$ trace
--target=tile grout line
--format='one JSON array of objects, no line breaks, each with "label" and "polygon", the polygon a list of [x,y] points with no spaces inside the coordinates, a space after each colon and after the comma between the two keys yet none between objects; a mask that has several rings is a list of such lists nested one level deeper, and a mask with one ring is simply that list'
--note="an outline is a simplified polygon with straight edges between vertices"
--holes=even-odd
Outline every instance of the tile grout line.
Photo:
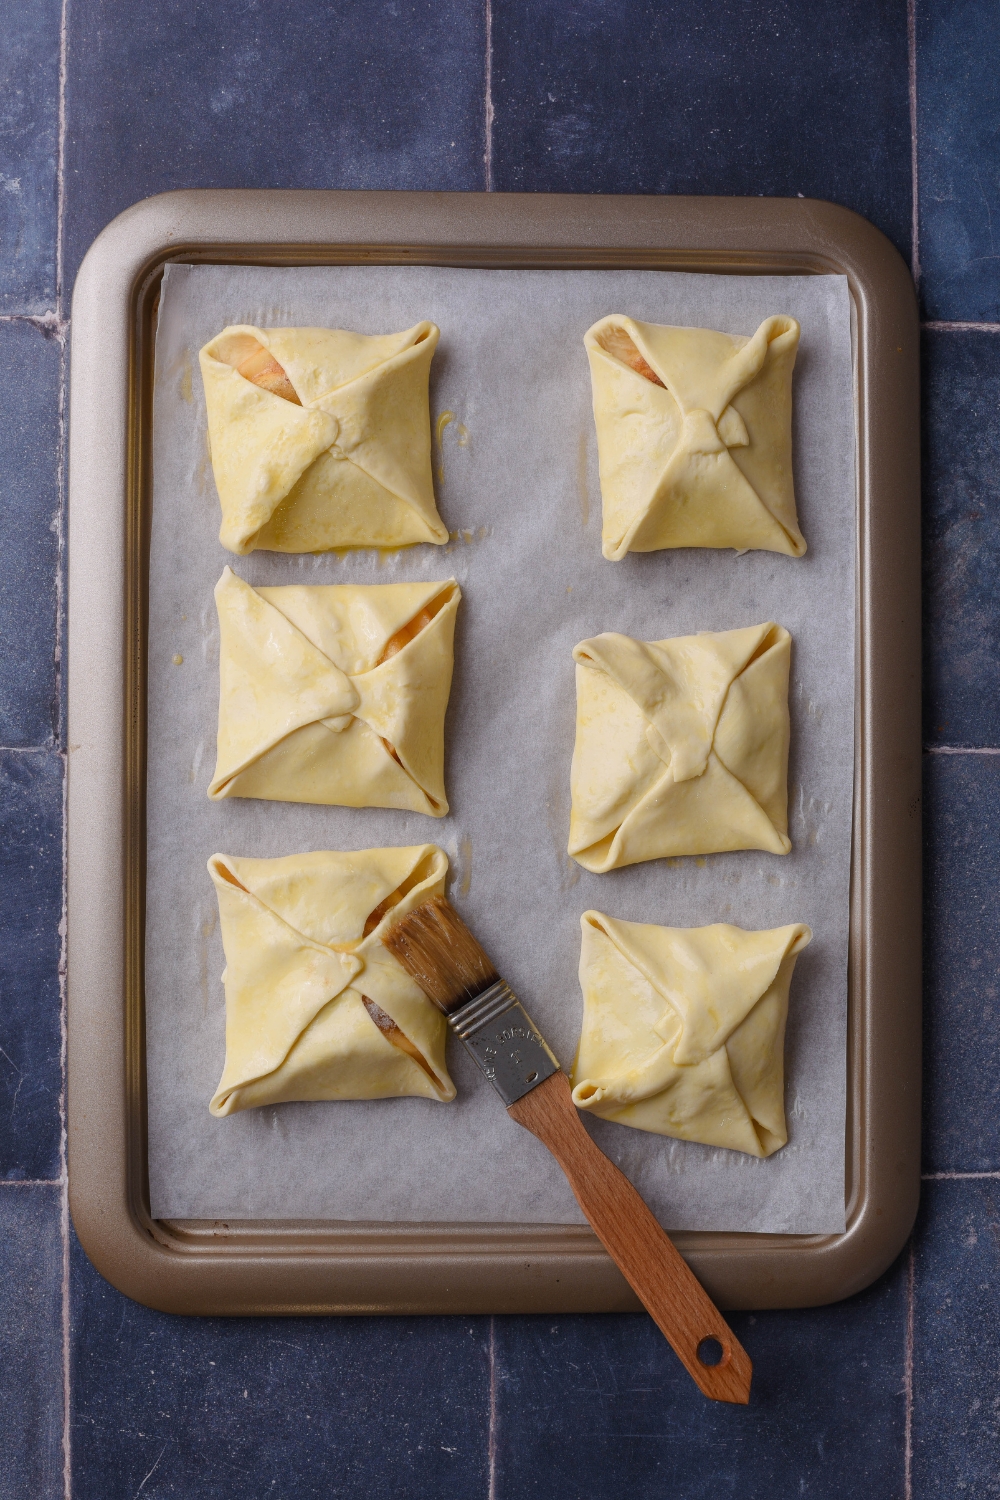
[{"label": "tile grout line", "polygon": [[61,1226],[63,1245],[62,1282],[62,1363],[63,1385],[63,1484],[64,1500],[71,1500],[72,1488],[70,1423],[71,1408],[70,1403],[70,1276],[68,1186],[65,1180],[62,1185]]},{"label": "tile grout line", "polygon": [[913,1395],[914,1342],[915,1320],[915,1251],[912,1236],[909,1247],[907,1274],[907,1313],[904,1364],[905,1416],[904,1433],[904,1500],[912,1500],[912,1433],[914,1400]]},{"label": "tile grout line", "polygon": [[991,333],[1000,333],[1000,323],[964,321],[952,321],[931,320],[920,323],[921,328],[926,331],[958,332],[973,331]]},{"label": "tile grout line", "polygon": [[1000,755],[1000,748],[994,747],[975,747],[931,746],[924,745],[923,749],[924,753],[935,755]]},{"label": "tile grout line", "polygon": [[489,1336],[489,1420],[488,1443],[488,1500],[496,1500],[496,1463],[497,1445],[496,1422],[496,1377],[495,1354],[495,1317],[491,1314]]},{"label": "tile grout line", "polygon": [[492,0],[485,0],[485,59],[484,82],[484,115],[485,137],[484,162],[486,192],[493,192],[492,150],[494,113],[492,94]]},{"label": "tile grout line", "polygon": [[71,1500],[72,1482],[71,1478],[70,1401],[70,1251],[68,1188],[67,1115],[67,889],[66,880],[67,848],[66,812],[68,769],[64,755],[63,794],[63,835],[62,844],[63,878],[62,912],[59,926],[60,936],[59,984],[60,996],[60,1044],[62,1080],[60,1098],[60,1163],[61,1167],[62,1305],[63,1436],[63,1478],[64,1500]]},{"label": "tile grout line", "polygon": [[907,0],[908,91],[911,140],[911,175],[912,209],[911,239],[912,243],[911,272],[915,286],[919,287],[921,276],[919,246],[919,203],[917,110],[916,14],[916,0]]},{"label": "tile grout line", "polygon": [[56,280],[56,315],[61,321],[63,310],[63,274],[64,270],[63,237],[65,209],[65,149],[66,127],[66,97],[68,42],[68,0],[61,0],[58,93],[58,130],[56,183],[57,193],[56,252],[55,260]]},{"label": "tile grout line", "polygon": [[925,1173],[921,1175],[921,1181],[938,1181],[995,1180],[1000,1179],[1000,1171],[944,1172],[936,1173]]},{"label": "tile grout line", "polygon": [[[56,585],[56,716],[57,744],[65,728],[63,721],[63,637],[65,625],[65,594],[63,576],[65,557],[67,455],[67,343],[68,321],[64,319],[64,258],[66,110],[68,48],[68,0],[61,0],[59,58],[58,111],[55,330],[60,346],[58,497],[58,547]],[[68,756],[61,750],[63,765],[62,909],[60,923],[60,956],[59,965],[61,1086],[60,1095],[60,1163],[62,1182],[61,1222],[62,1252],[61,1314],[63,1411],[62,1416],[63,1485],[64,1500],[72,1500],[70,1348],[70,1245],[68,1191],[67,1112],[67,834]]]},{"label": "tile grout line", "polygon": [[0,1191],[6,1188],[29,1188],[46,1187],[61,1188],[63,1184],[63,1177],[53,1179],[37,1179],[33,1180],[23,1179],[0,1179]]},{"label": "tile grout line", "polygon": [[46,333],[54,332],[57,337],[61,337],[65,326],[55,310],[51,309],[42,314],[18,313],[10,313],[0,314],[0,322],[11,323],[23,322],[31,325]]}]

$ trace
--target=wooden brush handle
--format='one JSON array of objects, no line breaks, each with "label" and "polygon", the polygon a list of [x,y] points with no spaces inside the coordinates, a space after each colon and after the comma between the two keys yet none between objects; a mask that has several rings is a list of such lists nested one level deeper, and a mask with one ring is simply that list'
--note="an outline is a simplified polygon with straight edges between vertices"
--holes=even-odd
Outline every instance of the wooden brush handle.
[{"label": "wooden brush handle", "polygon": [[[560,1070],[508,1107],[508,1113],[550,1150],[562,1168],[580,1206],[598,1236],[702,1392],[714,1400],[742,1404],[749,1402],[752,1366],[748,1355],[635,1188],[599,1149],[587,1131],[572,1100],[569,1080]],[[723,1350],[719,1364],[707,1365],[698,1357],[698,1347],[706,1339],[716,1339]]]}]

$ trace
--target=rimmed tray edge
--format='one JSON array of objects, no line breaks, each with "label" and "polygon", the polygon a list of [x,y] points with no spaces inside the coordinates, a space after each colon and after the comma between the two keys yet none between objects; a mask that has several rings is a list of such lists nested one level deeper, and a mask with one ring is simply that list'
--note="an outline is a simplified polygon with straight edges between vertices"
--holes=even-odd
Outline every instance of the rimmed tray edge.
[{"label": "rimmed tray edge", "polygon": [[674,1238],[715,1297],[726,1307],[796,1306],[835,1300],[867,1285],[898,1253],[911,1227],[919,1195],[920,874],[918,321],[912,283],[898,254],[866,221],[831,204],[793,200],[203,190],[162,195],[131,208],[104,231],[86,257],[74,293],[70,457],[69,823],[69,1142],[71,1207],[80,1240],[99,1270],[129,1296],[164,1310],[199,1313],[624,1311],[639,1304],[590,1231],[571,1226],[247,1224],[152,1221],[145,1184],[144,1044],[142,1014],[145,579],[153,309],[159,275],[168,260],[245,260],[267,265],[347,262],[648,267],[753,274],[840,270],[849,280],[857,322],[858,504],[858,689],[849,1012],[848,1225],[838,1236],[680,1234]]}]

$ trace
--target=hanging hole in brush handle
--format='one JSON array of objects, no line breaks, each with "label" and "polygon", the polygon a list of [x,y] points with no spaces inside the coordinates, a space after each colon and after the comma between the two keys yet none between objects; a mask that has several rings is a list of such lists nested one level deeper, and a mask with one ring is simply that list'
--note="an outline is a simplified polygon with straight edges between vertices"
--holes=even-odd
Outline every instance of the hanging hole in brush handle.
[{"label": "hanging hole in brush handle", "polygon": [[752,1363],[722,1316],[635,1188],[598,1148],[587,1131],[572,1100],[568,1078],[559,1070],[507,1107],[511,1116],[544,1143],[556,1158],[593,1229],[698,1386],[709,1399],[744,1405],[749,1401]]},{"label": "hanging hole in brush handle", "polygon": [[718,1339],[713,1336],[709,1336],[702,1339],[698,1344],[696,1353],[699,1360],[705,1367],[714,1367],[726,1364],[731,1356],[731,1350],[723,1346]]}]

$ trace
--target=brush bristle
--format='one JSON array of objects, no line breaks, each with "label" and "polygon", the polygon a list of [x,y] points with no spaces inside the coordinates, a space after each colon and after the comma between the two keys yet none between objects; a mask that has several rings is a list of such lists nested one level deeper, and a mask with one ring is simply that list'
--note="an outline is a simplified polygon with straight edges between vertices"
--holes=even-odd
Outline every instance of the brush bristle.
[{"label": "brush bristle", "polygon": [[418,906],[385,934],[383,943],[428,997],[446,1014],[479,995],[500,977],[480,945],[444,897],[436,896]]}]

